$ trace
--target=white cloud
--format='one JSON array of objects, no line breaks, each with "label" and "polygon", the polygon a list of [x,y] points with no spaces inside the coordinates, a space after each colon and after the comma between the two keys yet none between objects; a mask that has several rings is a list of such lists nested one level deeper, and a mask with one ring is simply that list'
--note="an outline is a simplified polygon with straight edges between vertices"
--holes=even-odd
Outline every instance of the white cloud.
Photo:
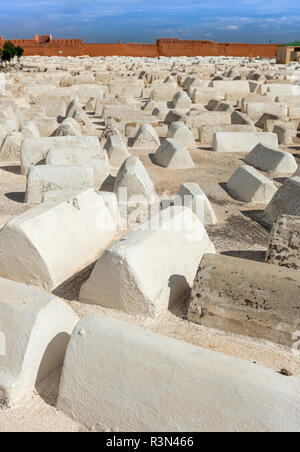
[{"label": "white cloud", "polygon": [[238,30],[239,28],[238,26],[234,25],[230,25],[226,26],[221,26],[216,29],[221,30],[232,30],[230,31]]},{"label": "white cloud", "polygon": [[229,26],[225,26],[225,30],[237,30],[240,28],[238,26],[234,25],[227,25]]}]

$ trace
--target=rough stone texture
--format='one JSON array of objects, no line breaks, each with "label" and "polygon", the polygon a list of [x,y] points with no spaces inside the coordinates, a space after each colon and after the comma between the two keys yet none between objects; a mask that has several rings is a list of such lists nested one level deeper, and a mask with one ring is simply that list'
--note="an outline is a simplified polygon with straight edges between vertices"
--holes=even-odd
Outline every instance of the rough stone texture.
[{"label": "rough stone texture", "polygon": [[300,270],[300,216],[296,216],[280,215],[275,223],[271,232],[270,241],[266,259],[267,263],[286,267],[297,270]]},{"label": "rough stone texture", "polygon": [[54,149],[50,150],[47,154],[46,163],[47,166],[74,166],[91,167],[94,172],[94,184],[100,187],[104,181],[109,175],[109,165],[107,153],[103,148],[88,148],[83,151],[76,148]]},{"label": "rough stone texture", "polygon": [[224,96],[221,95],[216,89],[209,87],[196,87],[192,89],[192,99],[194,103],[200,103],[205,104],[209,102],[209,101],[213,99],[218,101],[222,100]]},{"label": "rough stone texture", "polygon": [[162,144],[153,156],[153,159],[156,164],[163,167],[173,169],[186,169],[195,167],[194,163],[187,149],[180,143],[175,139],[171,138],[167,138]]},{"label": "rough stone texture", "polygon": [[250,93],[250,91],[249,82],[245,80],[233,80],[225,81],[221,80],[211,81],[211,86],[213,86],[216,90],[222,94],[230,95],[233,94],[237,97],[242,97]]},{"label": "rough stone texture", "polygon": [[0,160],[5,161],[18,161],[20,158],[20,153],[21,145],[23,138],[21,133],[17,132],[13,132],[6,136],[6,137],[3,142],[1,147],[0,148]]},{"label": "rough stone texture", "polygon": [[38,130],[41,137],[48,137],[52,136],[58,125],[57,120],[56,118],[44,118],[36,117],[34,120]]},{"label": "rough stone texture", "polygon": [[234,112],[234,108],[229,104],[224,102],[220,102],[216,100],[211,100],[208,104],[206,108],[210,111],[224,112],[228,112],[232,113]]},{"label": "rough stone texture", "polygon": [[110,137],[115,135],[120,137],[122,140],[122,136],[120,132],[117,128],[112,125],[107,125],[105,129],[104,129],[100,138],[100,141],[101,145],[105,145],[105,144]]},{"label": "rough stone texture", "polygon": [[203,143],[208,144],[211,146],[213,141],[213,137],[216,132],[255,132],[255,128],[254,125],[245,124],[243,125],[232,124],[228,125],[203,125],[198,128],[199,136],[199,141]]},{"label": "rough stone texture", "polygon": [[300,430],[299,420],[300,414],[300,384],[298,379],[285,377],[267,368],[170,338],[109,317],[90,315],[81,320],[75,329],[66,353],[57,406],[63,412],[90,427],[97,425],[100,431],[147,432],[270,432],[274,431],[291,432]]},{"label": "rough stone texture", "polygon": [[251,119],[247,114],[237,111],[234,111],[231,116],[231,118],[232,124],[241,125],[254,125],[252,120]]},{"label": "rough stone texture", "polygon": [[277,135],[272,133],[265,133],[243,132],[216,132],[213,137],[213,150],[217,152],[227,152],[231,153],[238,152],[242,153],[246,152],[250,152],[257,144],[261,143],[268,147],[274,148],[278,148],[278,144]]},{"label": "rough stone texture", "polygon": [[256,170],[250,166],[244,165],[237,169],[227,184],[227,190],[234,198],[244,202],[253,203],[261,203],[266,204],[272,199],[277,190],[277,189],[272,181],[266,177],[262,175]]},{"label": "rough stone texture", "polygon": [[206,125],[231,125],[231,114],[227,112],[217,112],[205,111],[207,112],[202,112],[199,114],[197,114],[191,118],[190,123],[191,127],[200,127]]},{"label": "rough stone texture", "polygon": [[281,150],[275,149],[271,149],[267,147],[262,144],[258,144],[245,158],[246,163],[254,167],[263,171],[281,174],[286,175],[284,174],[291,175],[296,171],[298,167],[297,163],[293,155]]},{"label": "rough stone texture", "polygon": [[268,340],[282,345],[291,346],[294,342],[291,335],[300,328],[299,310],[300,306],[299,295],[300,275],[297,271],[253,261],[218,255],[205,255],[200,265],[193,286],[188,314],[188,319],[201,325],[230,332]]},{"label": "rough stone texture", "polygon": [[283,214],[296,216],[300,216],[300,177],[296,176],[288,179],[279,189],[275,195],[266,208],[263,215],[262,220],[266,226],[271,227],[276,222],[279,215]]},{"label": "rough stone texture", "polygon": [[45,160],[49,151],[54,150],[57,152],[64,149],[75,150],[84,153],[88,148],[91,153],[92,149],[96,153],[101,153],[101,149],[98,138],[88,136],[84,137],[72,136],[61,136],[55,137],[33,139],[24,139],[21,146],[21,173],[26,176],[30,167],[39,163]]},{"label": "rough stone texture", "polygon": [[154,128],[149,124],[143,124],[137,133],[133,143],[133,146],[145,149],[157,149],[160,145],[160,141],[158,136]]},{"label": "rough stone texture", "polygon": [[159,85],[155,86],[152,92],[152,100],[156,101],[157,102],[171,102],[174,97],[177,90],[177,86],[176,85],[164,83],[164,84]]},{"label": "rough stone texture", "polygon": [[63,136],[80,136],[81,134],[81,130],[80,126],[77,121],[70,117],[67,117],[54,132],[53,135],[54,137]]},{"label": "rough stone texture", "polygon": [[190,109],[192,105],[192,101],[188,95],[183,91],[179,92],[177,92],[174,96],[172,101],[175,109]]},{"label": "rough stone texture", "polygon": [[282,145],[293,146],[294,144],[294,138],[296,138],[297,134],[297,130],[291,127],[279,125],[274,125],[273,132],[277,134],[279,144]]},{"label": "rough stone texture", "polygon": [[[146,354],[142,357],[131,346],[128,355],[124,351],[125,340],[115,343],[118,352],[111,348],[115,335],[113,330],[108,336],[107,356],[98,355],[107,344],[102,338],[81,330],[77,340],[91,340],[92,357],[75,353],[74,368],[83,380],[69,386],[75,404],[86,403],[87,411],[79,408],[81,419],[89,422],[90,409],[94,409],[108,421],[103,429],[120,430],[129,417],[129,408],[133,407],[131,420],[138,418],[148,430],[171,426],[168,430],[202,430],[205,421],[212,430],[224,427],[235,430],[268,430],[300,428],[298,413],[287,398],[286,387],[294,387],[296,380],[289,375],[300,376],[300,358],[292,352],[300,346],[295,334],[292,349],[275,343],[213,329],[187,321],[187,307],[190,283],[185,275],[196,251],[187,241],[171,238],[168,230],[161,240],[140,240],[132,257],[136,286],[155,304],[160,302],[169,289],[175,302],[155,319],[104,306],[80,303],[78,295],[83,281],[89,279],[95,263],[89,260],[97,260],[112,245],[128,243],[122,235],[141,227],[144,222],[171,205],[177,207],[178,192],[191,194],[188,212],[193,213],[198,200],[204,201],[210,215],[204,221],[218,253],[263,262],[270,234],[261,224],[262,208],[242,204],[227,194],[224,184],[244,162],[245,155],[211,152],[213,132],[251,132],[267,139],[267,132],[276,132],[273,138],[287,144],[279,147],[299,163],[297,130],[299,121],[299,71],[297,65],[275,65],[275,61],[244,58],[228,58],[228,54],[243,52],[243,46],[218,45],[208,42],[161,40],[157,45],[138,45],[122,44],[82,47],[87,53],[96,54],[123,51],[123,57],[63,57],[69,51],[74,51],[73,42],[54,41],[49,37],[36,37],[44,53],[54,51],[55,57],[22,57],[19,64],[6,66],[0,76],[6,85],[6,94],[0,97],[0,146],[9,133],[22,130],[21,136],[35,138],[30,142],[32,165],[59,164],[61,180],[71,182],[66,164],[91,165],[95,170],[98,155],[110,154],[110,174],[101,186],[101,196],[116,225],[121,224],[117,235],[106,241],[106,230],[96,230],[98,220],[95,207],[83,211],[74,197],[54,216],[47,211],[23,224],[11,240],[6,237],[2,244],[4,252],[3,269],[23,273],[28,269],[43,273],[43,289],[48,292],[61,280],[54,293],[64,299],[80,315],[102,313],[108,323],[111,317],[125,321],[124,330],[134,323],[144,327]],[[55,410],[60,373],[58,369],[14,407],[0,412],[0,431],[67,430],[73,421]],[[162,143],[170,130],[184,131],[197,142],[188,149],[195,166],[187,169],[167,169],[154,164],[153,153],[159,148],[131,147],[137,132],[145,124],[152,125]],[[16,161],[0,162],[0,235],[21,214],[30,214],[30,204],[23,203],[26,179],[20,172],[18,157]],[[148,329],[182,341],[219,352],[225,369],[215,367],[216,359],[214,353],[198,367],[195,352],[190,359],[185,344],[172,355],[164,355],[156,372],[157,355],[148,355],[154,345],[148,341]],[[115,152],[99,151],[99,140],[103,148],[108,141],[124,143],[133,156],[140,157],[140,165],[126,166],[121,177],[123,188],[138,196],[129,208],[126,202],[127,217],[120,216],[116,195],[111,191],[122,161],[113,162]],[[108,283],[123,261],[123,254],[114,266],[102,266],[97,293],[107,292],[107,299],[111,300]],[[52,173],[42,197],[44,208],[61,196]],[[194,54],[194,58],[159,58],[154,59],[125,57],[127,53],[135,55],[140,52],[162,54]],[[130,278],[117,278],[111,292],[116,294],[121,280],[124,288],[123,305],[135,302],[127,288],[135,286]],[[224,354],[248,360],[246,376]],[[279,188],[284,181],[283,177],[294,173],[273,173],[265,174]],[[77,426],[82,429],[97,430],[103,427],[99,418],[87,427]],[[271,370],[258,376],[254,362],[266,365]],[[141,370],[140,361],[156,379],[149,382]],[[114,381],[115,369],[119,369],[120,379],[112,389],[114,399],[108,398]],[[71,117],[64,118],[72,98],[75,102]],[[107,414],[119,412],[121,421],[109,420]],[[146,209],[141,212],[139,195],[145,195]],[[81,381],[89,394],[79,399]],[[89,131],[96,134],[93,141],[80,135]],[[10,329],[16,343],[19,338],[19,328]],[[280,382],[270,389],[269,374]],[[166,342],[159,337],[160,351],[166,352]],[[276,156],[272,153],[266,161],[267,170]],[[148,205],[156,191],[156,209]],[[252,105],[253,121],[244,112]],[[134,331],[135,346],[144,351]],[[110,373],[106,387],[102,369]],[[244,177],[240,186],[247,189],[249,180]],[[217,214],[219,224],[213,224],[213,211]],[[187,93],[174,100],[174,95],[179,91]],[[101,392],[105,393],[107,404],[102,403]],[[258,46],[250,50],[260,55]],[[288,293],[290,280],[284,280]],[[132,375],[132,386],[125,378]],[[195,56],[209,52],[210,57]],[[161,100],[151,99],[154,92]],[[215,57],[220,50],[226,56]],[[25,280],[32,284],[34,275]],[[234,134],[234,146],[239,141]],[[213,85],[220,86],[221,94]],[[183,300],[180,293],[188,294]],[[79,123],[72,117],[76,113]],[[199,265],[199,255],[195,267]]]},{"label": "rough stone texture", "polygon": [[39,204],[41,201],[44,193],[48,191],[59,190],[61,191],[66,190],[79,190],[85,188],[94,186],[94,172],[93,168],[86,166],[57,166],[45,165],[43,166],[34,166],[30,168],[27,178],[25,197],[25,202],[31,204]]},{"label": "rough stone texture", "polygon": [[114,192],[117,196],[120,202],[122,202],[123,191],[126,190],[127,202],[137,203],[137,197],[143,197],[144,202],[151,204],[153,203],[153,199],[156,195],[154,186],[145,168],[140,160],[135,156],[130,156],[123,163],[117,175],[114,186]]},{"label": "rough stone texture", "polygon": [[[73,99],[69,104],[66,110],[66,117],[71,117],[71,119],[76,111],[81,109],[80,103],[79,105],[78,99]],[[75,122],[75,119],[74,120]]]},{"label": "rough stone texture", "polygon": [[281,118],[286,118],[288,113],[287,105],[276,102],[270,103],[272,102],[262,103],[263,102],[257,103],[253,102],[249,102],[246,106],[246,113],[251,119],[260,117],[264,114],[274,115]]},{"label": "rough stone texture", "polygon": [[256,126],[257,127],[263,129],[264,131],[268,131],[270,130],[266,130],[271,123],[273,123],[273,125],[270,131],[273,132],[273,130],[274,124],[278,122],[278,121],[282,121],[279,116],[273,114],[265,113],[264,113],[255,124]]},{"label": "rough stone texture", "polygon": [[170,124],[168,131],[167,137],[175,139],[179,142],[184,146],[188,148],[190,147],[194,147],[196,145],[195,140],[191,131],[188,127],[184,124],[180,122],[174,122]]},{"label": "rough stone texture", "polygon": [[73,118],[80,126],[82,134],[88,136],[96,136],[97,134],[96,128],[94,126],[90,120],[88,116],[81,108],[79,109],[77,108],[73,114]]},{"label": "rough stone texture", "polygon": [[34,121],[29,120],[23,121],[21,121],[19,130],[22,135],[24,139],[27,138],[40,138],[40,133],[38,128]]},{"label": "rough stone texture", "polygon": [[104,147],[104,148],[107,152],[110,164],[112,167],[119,168],[123,163],[130,155],[124,142],[122,138],[118,135],[112,135],[110,136],[109,136]]}]

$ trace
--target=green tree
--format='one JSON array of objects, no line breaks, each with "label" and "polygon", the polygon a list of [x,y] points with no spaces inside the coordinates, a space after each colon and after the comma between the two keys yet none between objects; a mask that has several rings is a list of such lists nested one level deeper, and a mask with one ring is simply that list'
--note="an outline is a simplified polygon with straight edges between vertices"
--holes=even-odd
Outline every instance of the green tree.
[{"label": "green tree", "polygon": [[16,48],[12,42],[10,41],[6,41],[3,46],[3,53],[2,58],[6,61],[10,62],[16,55]]},{"label": "green tree", "polygon": [[19,61],[20,59],[23,55],[24,53],[24,49],[22,47],[18,46],[16,48],[16,55],[18,58]]},{"label": "green tree", "polygon": [[11,41],[6,41],[3,46],[3,48],[0,52],[0,56],[2,61],[6,63],[11,61],[17,55],[18,59],[23,55],[24,51],[24,49],[19,46],[16,47]]}]

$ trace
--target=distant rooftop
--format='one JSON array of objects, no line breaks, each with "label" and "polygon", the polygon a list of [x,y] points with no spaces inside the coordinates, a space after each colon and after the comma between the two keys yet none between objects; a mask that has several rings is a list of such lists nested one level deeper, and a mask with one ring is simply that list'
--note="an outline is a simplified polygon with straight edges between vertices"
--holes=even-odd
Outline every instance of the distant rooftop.
[{"label": "distant rooftop", "polygon": [[300,41],[294,41],[292,42],[280,45],[279,47],[300,47]]}]

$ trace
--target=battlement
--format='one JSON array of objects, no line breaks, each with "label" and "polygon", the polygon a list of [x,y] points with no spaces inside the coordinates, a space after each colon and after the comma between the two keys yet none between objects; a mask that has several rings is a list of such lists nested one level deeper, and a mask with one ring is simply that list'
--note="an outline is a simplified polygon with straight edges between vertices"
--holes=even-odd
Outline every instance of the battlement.
[{"label": "battlement", "polygon": [[52,35],[34,35],[34,41],[35,41],[40,44],[46,44],[51,42],[53,38],[52,39]]},{"label": "battlement", "polygon": [[[168,57],[185,56],[191,57],[196,56],[220,56],[253,57],[272,58],[276,58],[277,45],[273,44],[222,43],[218,43],[207,40],[181,40],[177,38],[159,38],[156,43],[151,44],[133,43],[122,43],[100,44],[102,43],[86,44],[80,39],[53,39],[52,35],[34,35],[33,39],[10,40],[17,46],[24,47],[24,55],[59,56],[76,56],[89,55],[93,57],[100,56],[110,56],[114,55],[125,56],[152,57],[164,56]],[[5,39],[0,35],[0,46],[3,46]]]}]

